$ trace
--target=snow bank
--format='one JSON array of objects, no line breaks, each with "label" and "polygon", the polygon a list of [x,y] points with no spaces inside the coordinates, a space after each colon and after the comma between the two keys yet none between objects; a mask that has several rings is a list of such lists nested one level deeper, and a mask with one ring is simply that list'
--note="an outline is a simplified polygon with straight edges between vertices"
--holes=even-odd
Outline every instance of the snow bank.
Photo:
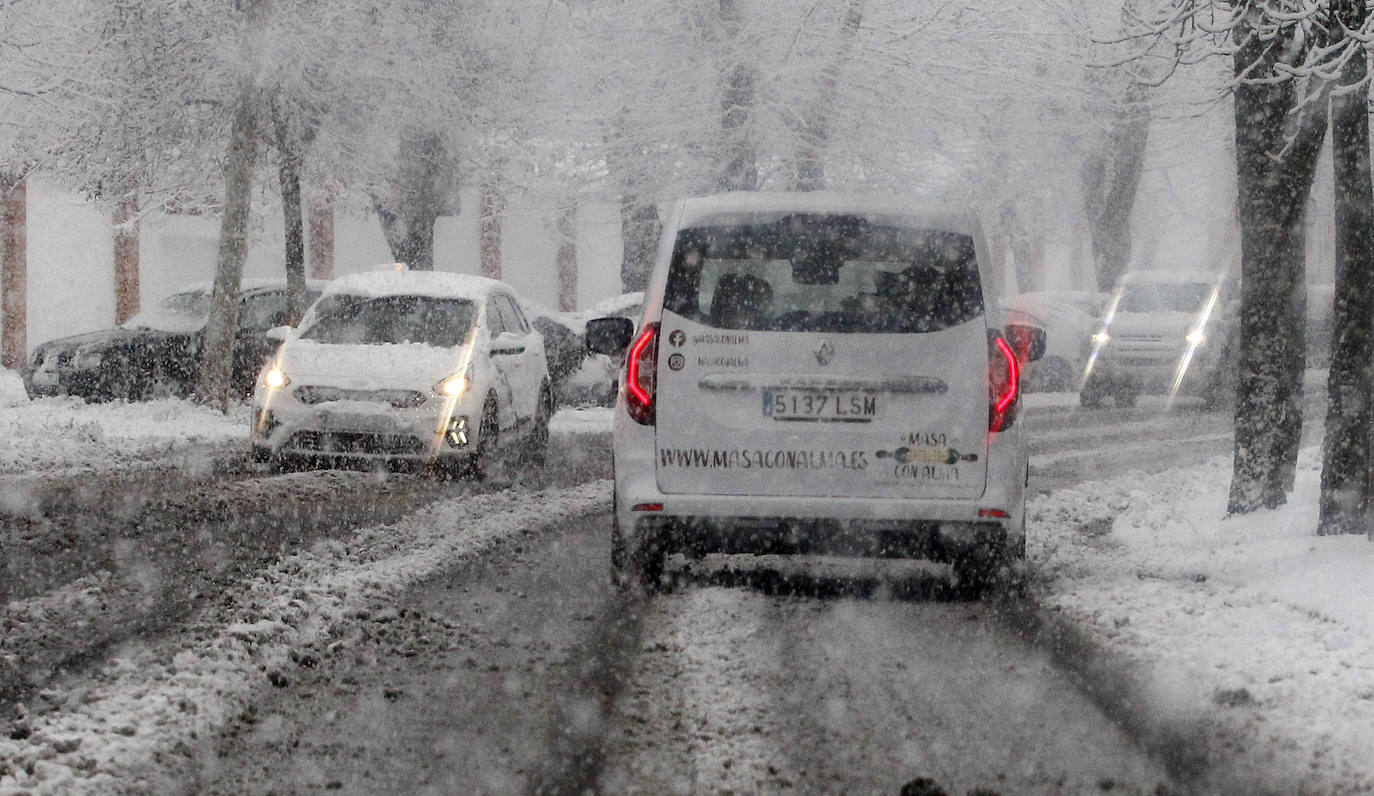
[{"label": "snow bank", "polygon": [[1029,550],[1034,567],[1050,578],[1044,603],[1087,629],[1099,644],[1138,663],[1151,683],[1153,710],[1180,721],[1200,721],[1220,729],[1212,741],[1244,775],[1274,791],[1326,793],[1374,790],[1374,610],[1374,548],[1365,537],[1315,537],[1320,471],[1319,451],[1303,451],[1296,487],[1284,508],[1224,519],[1231,469],[1230,456],[1154,475],[1133,475],[1067,489],[1031,501]]},{"label": "snow bank", "polygon": [[248,408],[235,407],[227,414],[186,401],[171,399],[140,403],[115,402],[90,405],[71,397],[29,400],[17,372],[0,369],[0,437],[6,441],[0,448],[0,474],[24,474],[127,469],[140,463],[166,466],[169,455],[174,459],[200,453],[211,456],[238,445],[246,448],[249,424]]}]

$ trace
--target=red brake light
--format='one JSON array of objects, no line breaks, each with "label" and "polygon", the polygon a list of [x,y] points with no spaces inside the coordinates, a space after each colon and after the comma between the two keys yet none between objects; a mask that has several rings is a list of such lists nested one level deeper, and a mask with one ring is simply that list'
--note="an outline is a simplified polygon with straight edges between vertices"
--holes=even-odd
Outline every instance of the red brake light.
[{"label": "red brake light", "polygon": [[1006,340],[996,335],[992,340],[990,357],[989,389],[990,395],[989,432],[999,432],[1009,428],[1015,418],[1019,395],[1019,363],[1015,354]]},{"label": "red brake light", "polygon": [[644,425],[653,425],[655,421],[654,401],[656,385],[657,334],[660,325],[656,323],[647,324],[628,351],[625,387],[627,411],[633,420]]}]

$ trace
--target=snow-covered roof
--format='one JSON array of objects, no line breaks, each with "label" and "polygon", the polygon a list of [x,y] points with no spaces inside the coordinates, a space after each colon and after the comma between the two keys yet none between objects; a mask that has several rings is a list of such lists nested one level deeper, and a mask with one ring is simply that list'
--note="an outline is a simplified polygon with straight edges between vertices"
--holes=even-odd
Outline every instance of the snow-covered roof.
[{"label": "snow-covered roof", "polygon": [[419,295],[441,297],[453,297],[480,300],[498,288],[514,294],[514,290],[504,282],[474,275],[441,272],[387,269],[351,274],[331,281],[325,291],[326,295],[342,293],[373,296],[396,295]]},{"label": "snow-covered roof", "polygon": [[699,224],[714,216],[736,213],[779,212],[814,213],[849,213],[874,216],[895,216],[919,218],[939,227],[953,231],[970,232],[975,228],[975,215],[970,209],[940,202],[927,198],[905,198],[894,196],[859,195],[836,192],[818,191],[814,192],[737,192],[683,200],[681,224],[687,226]]}]

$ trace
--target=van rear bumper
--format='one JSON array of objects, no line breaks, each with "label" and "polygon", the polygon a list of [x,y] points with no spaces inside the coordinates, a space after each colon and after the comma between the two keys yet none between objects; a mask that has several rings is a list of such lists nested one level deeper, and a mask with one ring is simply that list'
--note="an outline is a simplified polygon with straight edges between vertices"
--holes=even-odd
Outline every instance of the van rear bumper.
[{"label": "van rear bumper", "polygon": [[655,516],[640,516],[634,524],[638,545],[650,545],[665,555],[679,553],[696,558],[710,553],[849,556],[853,557],[919,559],[951,563],[975,549],[990,552],[1002,550],[1015,541],[1008,538],[1010,529],[999,522],[980,521],[844,520],[785,517]]}]

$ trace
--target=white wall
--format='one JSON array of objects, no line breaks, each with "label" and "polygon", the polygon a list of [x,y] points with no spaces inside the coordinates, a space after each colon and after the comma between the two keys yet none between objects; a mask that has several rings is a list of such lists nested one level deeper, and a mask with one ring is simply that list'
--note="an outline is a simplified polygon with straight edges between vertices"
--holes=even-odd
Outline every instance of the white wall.
[{"label": "white wall", "polygon": [[[111,327],[114,323],[113,241],[108,217],[79,196],[55,188],[40,177],[30,179],[28,194],[28,348],[57,337]],[[140,299],[145,307],[185,285],[213,280],[219,233],[219,217],[167,214],[147,215],[140,224]],[[558,289],[556,266],[557,236],[540,208],[515,204],[507,208],[502,247],[503,278],[531,300],[552,308],[557,307]],[[588,205],[578,211],[578,309],[619,293],[620,246],[618,209],[611,205]],[[335,275],[355,273],[393,260],[377,220],[366,208],[340,207],[335,216]],[[465,189],[460,196],[462,213],[439,219],[435,231],[435,265],[437,270],[480,274],[476,190]],[[281,209],[274,204],[263,205],[258,196],[244,277],[281,277],[283,241]]]}]

